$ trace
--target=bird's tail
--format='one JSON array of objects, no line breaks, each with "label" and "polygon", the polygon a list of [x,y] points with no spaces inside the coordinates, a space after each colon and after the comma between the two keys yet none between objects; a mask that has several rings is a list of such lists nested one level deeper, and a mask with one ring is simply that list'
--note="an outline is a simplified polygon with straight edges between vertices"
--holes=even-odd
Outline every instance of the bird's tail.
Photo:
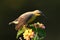
[{"label": "bird's tail", "polygon": [[18,21],[13,21],[8,23],[10,24],[8,25],[14,24],[18,24]]},{"label": "bird's tail", "polygon": [[9,25],[14,24],[13,22],[9,22]]}]

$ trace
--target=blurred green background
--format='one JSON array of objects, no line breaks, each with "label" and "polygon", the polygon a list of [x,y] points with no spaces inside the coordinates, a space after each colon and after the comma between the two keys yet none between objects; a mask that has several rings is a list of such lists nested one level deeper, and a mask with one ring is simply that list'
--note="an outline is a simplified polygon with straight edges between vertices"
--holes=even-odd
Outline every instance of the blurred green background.
[{"label": "blurred green background", "polygon": [[[46,25],[46,31],[47,35],[45,39],[43,40],[60,40],[60,27],[59,26],[60,22],[59,24],[60,18],[58,17],[60,17],[59,13],[60,9],[59,11],[60,5],[59,6],[60,2],[57,0],[0,0],[0,40],[16,40],[15,36],[16,38],[16,30],[14,29],[14,25],[8,25],[9,22],[15,19],[21,14],[27,11],[31,11],[37,9],[42,11],[47,17],[47,18],[42,17],[44,16],[39,17],[39,19],[37,19]],[[36,19],[35,21],[37,21]]]}]

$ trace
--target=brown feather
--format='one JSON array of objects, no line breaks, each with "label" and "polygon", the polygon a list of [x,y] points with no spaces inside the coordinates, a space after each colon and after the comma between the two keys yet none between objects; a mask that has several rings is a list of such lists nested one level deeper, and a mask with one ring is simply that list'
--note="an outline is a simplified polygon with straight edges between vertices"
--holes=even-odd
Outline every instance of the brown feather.
[{"label": "brown feather", "polygon": [[23,26],[26,22],[25,23],[25,18],[20,17],[18,21],[20,22],[16,25],[15,29],[18,30],[19,30],[21,26]]},{"label": "brown feather", "polygon": [[19,23],[16,25],[15,29],[18,30],[22,27],[20,26],[26,25],[24,24],[28,24],[27,23],[30,18],[30,15],[32,17],[34,15],[30,14],[24,14],[26,15],[21,15],[17,20]]}]

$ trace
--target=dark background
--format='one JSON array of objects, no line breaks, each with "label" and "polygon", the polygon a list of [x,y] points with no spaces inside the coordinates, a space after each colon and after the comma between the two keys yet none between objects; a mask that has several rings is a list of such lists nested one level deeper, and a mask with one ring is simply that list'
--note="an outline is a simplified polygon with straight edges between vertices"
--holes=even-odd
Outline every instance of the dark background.
[{"label": "dark background", "polygon": [[[0,40],[16,40],[15,36],[16,38],[16,30],[14,29],[14,25],[8,25],[9,22],[15,19],[21,14],[27,11],[31,11],[37,9],[42,11],[47,17],[48,18],[44,18],[42,15],[39,19],[39,21],[40,21],[46,25],[46,31],[47,35],[45,39],[43,40],[60,40],[60,28],[59,23],[60,25],[59,20],[60,22],[60,17],[59,13],[60,9],[59,11],[60,5],[58,4],[60,4],[58,0],[0,0]],[[36,19],[35,21],[37,21]]]}]

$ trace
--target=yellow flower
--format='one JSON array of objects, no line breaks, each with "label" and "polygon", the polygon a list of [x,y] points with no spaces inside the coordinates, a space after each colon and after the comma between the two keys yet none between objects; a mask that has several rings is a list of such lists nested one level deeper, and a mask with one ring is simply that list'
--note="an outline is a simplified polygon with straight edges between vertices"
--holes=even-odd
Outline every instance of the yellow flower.
[{"label": "yellow flower", "polygon": [[29,39],[34,37],[34,31],[33,33],[32,29],[27,29],[23,34],[24,39],[29,40],[31,40]]}]

